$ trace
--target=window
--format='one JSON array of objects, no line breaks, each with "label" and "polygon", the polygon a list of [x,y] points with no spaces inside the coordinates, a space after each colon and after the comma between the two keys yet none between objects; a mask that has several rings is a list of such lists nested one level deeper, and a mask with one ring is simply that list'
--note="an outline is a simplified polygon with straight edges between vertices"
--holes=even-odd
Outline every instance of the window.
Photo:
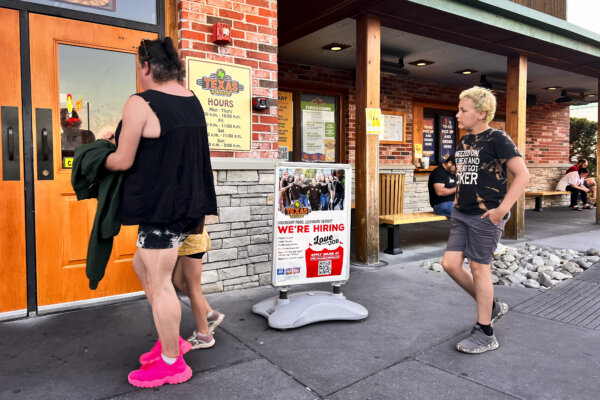
[{"label": "window", "polygon": [[338,163],[344,161],[342,146],[341,107],[342,94],[331,92],[323,93],[304,88],[295,88],[293,89],[280,89],[278,99],[279,135],[279,158],[284,160],[309,162]]}]

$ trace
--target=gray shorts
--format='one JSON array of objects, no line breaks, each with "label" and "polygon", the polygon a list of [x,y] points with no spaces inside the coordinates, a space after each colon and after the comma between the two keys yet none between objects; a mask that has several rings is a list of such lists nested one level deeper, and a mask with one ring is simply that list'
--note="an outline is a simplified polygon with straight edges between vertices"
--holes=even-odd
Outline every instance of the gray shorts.
[{"label": "gray shorts", "polygon": [[451,228],[446,251],[461,251],[470,260],[482,264],[490,264],[493,259],[495,249],[503,233],[504,227],[508,218],[503,219],[496,225],[487,217],[482,219],[480,215],[472,215],[463,213],[453,208],[451,216]]}]

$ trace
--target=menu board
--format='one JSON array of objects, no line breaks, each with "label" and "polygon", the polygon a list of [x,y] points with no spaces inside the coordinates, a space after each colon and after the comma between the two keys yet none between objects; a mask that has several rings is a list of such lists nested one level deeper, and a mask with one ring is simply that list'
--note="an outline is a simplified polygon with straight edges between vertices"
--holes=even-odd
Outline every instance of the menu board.
[{"label": "menu board", "polygon": [[281,154],[286,153],[282,158],[287,159],[289,152],[293,152],[293,95],[291,92],[279,91],[278,96],[278,144]]},{"label": "menu board", "polygon": [[186,64],[187,84],[189,89],[193,91],[200,101],[205,113],[211,151],[251,151],[252,138],[251,83],[251,71],[249,67],[218,62],[198,58],[186,57]]},{"label": "menu board", "polygon": [[322,96],[306,94],[301,94],[302,143],[302,151],[301,160],[309,162],[335,162],[336,132],[336,101],[335,97],[329,96]]},{"label": "menu board", "polygon": [[387,142],[404,142],[405,122],[405,117],[404,113],[398,113],[394,114],[386,113],[384,116],[384,126],[383,131],[380,137],[380,141]]},{"label": "menu board", "polygon": [[423,157],[429,157],[430,162],[435,162],[435,131],[434,118],[423,118]]},{"label": "menu board", "polygon": [[438,162],[442,163],[451,155],[455,153],[456,139],[456,117],[440,116],[439,119],[440,123],[439,124],[440,133]]}]

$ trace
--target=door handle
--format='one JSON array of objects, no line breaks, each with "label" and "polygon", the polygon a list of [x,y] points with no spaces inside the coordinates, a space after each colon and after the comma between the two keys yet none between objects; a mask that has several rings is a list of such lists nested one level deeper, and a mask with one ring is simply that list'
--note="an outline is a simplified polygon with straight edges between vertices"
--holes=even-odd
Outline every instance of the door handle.
[{"label": "door handle", "polygon": [[12,127],[8,127],[7,132],[8,156],[8,160],[13,162],[14,158],[14,131]]},{"label": "door handle", "polygon": [[18,107],[2,106],[0,111],[2,148],[2,179],[5,181],[20,181],[21,165],[19,146],[19,111]]},{"label": "door handle", "polygon": [[53,137],[52,110],[50,109],[36,108],[37,156],[37,180],[54,180],[53,141]]},{"label": "door handle", "polygon": [[42,160],[47,162],[49,154],[48,147],[48,131],[45,127],[41,130],[42,140]]}]

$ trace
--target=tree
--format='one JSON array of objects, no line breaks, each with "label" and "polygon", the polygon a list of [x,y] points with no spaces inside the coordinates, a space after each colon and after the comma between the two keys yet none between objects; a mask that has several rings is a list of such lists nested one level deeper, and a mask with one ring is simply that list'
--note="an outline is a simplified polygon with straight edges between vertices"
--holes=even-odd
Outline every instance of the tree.
[{"label": "tree", "polygon": [[576,118],[572,117],[570,120],[570,159],[574,164],[579,158],[584,158],[588,160],[588,168],[590,171],[591,175],[595,175],[597,159],[596,160],[597,150],[597,136],[598,124],[585,118]]}]

